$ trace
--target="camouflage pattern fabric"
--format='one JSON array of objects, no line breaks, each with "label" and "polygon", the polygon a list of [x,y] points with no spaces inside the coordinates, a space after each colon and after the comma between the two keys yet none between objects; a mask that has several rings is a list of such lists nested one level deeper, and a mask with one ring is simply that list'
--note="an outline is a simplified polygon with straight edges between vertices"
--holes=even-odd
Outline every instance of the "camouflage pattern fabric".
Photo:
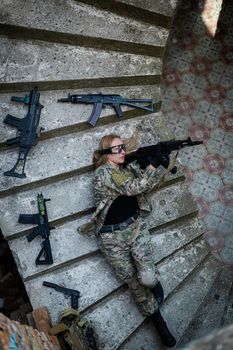
[{"label": "camouflage pattern fabric", "polygon": [[[146,194],[159,185],[162,178],[167,174],[167,170],[160,165],[155,171],[148,167],[142,171],[136,162],[132,162],[125,168],[118,168],[108,163],[101,166],[95,170],[94,179],[94,197],[96,210],[92,216],[92,222],[95,223],[96,230],[96,234],[100,248],[108,261],[115,269],[116,273],[129,287],[141,312],[146,316],[153,314],[158,308],[157,302],[150,289],[154,287],[158,281],[154,261],[155,252],[153,250],[151,242],[150,235],[145,223],[142,219],[142,213],[151,212],[151,207],[146,198]],[[121,231],[120,230],[109,233],[98,233],[103,224],[108,211],[111,205],[119,195],[136,196],[139,204],[140,212],[139,218],[125,229]],[[93,232],[93,226],[88,223],[79,229],[80,234]]]},{"label": "camouflage pattern fabric", "polygon": [[145,194],[149,192],[157,185],[158,185],[163,175],[167,174],[167,170],[160,165],[155,171],[151,170],[147,167],[145,171],[140,169],[138,163],[134,162],[129,164],[127,168],[118,169],[110,164],[104,164],[95,170],[94,183],[94,197],[96,208],[92,218],[97,224],[97,232],[103,224],[109,208],[115,199],[120,195],[137,196],[139,207],[142,212],[150,212],[151,208],[146,198]]},{"label": "camouflage pattern fabric", "polygon": [[158,309],[158,305],[150,289],[154,287],[158,281],[157,277],[158,275],[155,266],[154,259],[155,253],[152,246],[149,232],[145,223],[142,219],[138,219],[126,229],[121,231],[120,230],[109,233],[101,233],[99,236],[99,247],[109,263],[114,267],[116,273],[129,287],[134,296],[137,305],[142,313],[146,316],[153,314]]},{"label": "camouflage pattern fabric", "polygon": [[[155,252],[153,250],[149,232],[144,221],[139,217],[136,221],[120,232],[120,230],[109,233],[102,233],[98,235],[98,239],[100,248],[107,260],[114,268],[117,274],[129,287],[141,312],[146,316],[153,314],[158,308],[157,302],[150,289],[154,287],[158,281],[154,261]],[[148,212],[152,209],[147,201],[145,195],[158,185],[162,177],[167,174],[167,170],[160,166],[155,170],[151,170],[148,166],[145,170],[141,170],[137,163],[133,162],[126,168],[119,169],[108,163],[101,166],[95,170],[94,185],[94,191],[95,203],[97,208],[92,218],[96,223],[98,232],[103,224],[109,208],[115,199],[120,195],[136,196],[139,204],[140,212]]]}]

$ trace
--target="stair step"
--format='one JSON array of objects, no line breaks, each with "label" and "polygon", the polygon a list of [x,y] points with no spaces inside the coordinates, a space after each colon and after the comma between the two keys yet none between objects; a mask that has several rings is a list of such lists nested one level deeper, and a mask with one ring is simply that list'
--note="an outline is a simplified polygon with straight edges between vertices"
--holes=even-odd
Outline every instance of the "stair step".
[{"label": "stair step", "polygon": [[166,28],[170,28],[171,24],[171,18],[157,13],[146,10],[142,8],[140,10],[137,6],[137,3],[128,4],[121,1],[109,0],[80,0],[79,2],[93,6],[98,9],[102,9],[105,12],[115,13],[115,14],[132,19],[151,24],[161,26]]},{"label": "stair step", "polygon": [[[53,283],[60,284],[72,289],[77,289],[81,292],[80,305],[80,310],[83,310],[111,294],[115,289],[121,287],[122,283],[116,276],[111,267],[105,260],[101,253],[95,256],[91,256],[85,259],[77,261],[73,260],[71,264],[58,267],[53,271],[44,271],[42,275],[31,276],[30,279],[26,279],[25,283],[28,295],[32,302],[34,308],[41,307],[44,300],[47,300],[47,306],[50,311],[52,319],[56,320],[59,314],[64,308],[69,306],[69,300],[67,300],[61,295],[54,292],[49,288],[42,286],[42,281],[48,281]],[[174,259],[170,258],[166,259],[157,267],[161,274],[161,281],[164,286],[166,296],[170,294],[175,287],[200,263],[206,255],[207,251],[206,243],[203,241],[191,243],[184,253],[182,249],[174,255]],[[186,268],[185,272],[181,271],[177,271],[177,277],[173,279],[174,270],[179,262],[179,257],[187,260]],[[165,276],[162,276],[163,271],[167,271],[167,279],[174,283],[165,283]],[[60,296],[59,303],[54,300]],[[59,251],[61,255],[63,251]]]},{"label": "stair step", "polygon": [[146,320],[146,321],[142,323],[136,331],[130,335],[130,337],[121,344],[117,349],[118,350],[160,350],[165,348],[161,345],[161,341],[157,332],[155,328],[149,320]]},{"label": "stair step", "polygon": [[216,331],[211,332],[210,334],[202,338],[192,342],[189,344],[187,344],[183,350],[205,350],[210,348],[215,349],[222,349],[231,350],[232,348],[233,327],[232,323],[231,325],[228,326],[223,328]]},{"label": "stair step", "polygon": [[210,256],[200,267],[193,272],[189,279],[187,279],[186,283],[179,288],[174,292],[172,294],[162,307],[162,313],[164,316],[165,320],[168,320],[168,324],[172,332],[175,336],[178,342],[186,328],[187,324],[189,324],[193,318],[199,306],[203,301],[206,295],[212,287],[213,282],[217,275],[221,267],[221,263],[217,259],[212,256]]},{"label": "stair step", "polygon": [[[62,133],[62,128],[69,126],[73,128],[79,129],[78,124],[86,122],[86,130],[89,125],[87,122],[91,114],[94,104],[87,104],[58,103],[57,100],[61,98],[66,98],[69,93],[76,95],[85,94],[96,94],[100,92],[104,94],[115,94],[120,95],[124,98],[137,99],[153,99],[154,103],[158,103],[160,98],[160,89],[159,85],[151,85],[145,86],[140,86],[115,87],[109,88],[100,88],[78,89],[70,91],[65,90],[40,92],[40,102],[44,107],[41,113],[40,122],[40,127],[44,127],[44,131],[41,132],[41,136],[51,131],[59,130],[60,136]],[[16,129],[2,122],[8,113],[16,117],[21,118],[25,117],[29,108],[21,103],[12,102],[10,97],[14,95],[7,93],[9,94],[0,94],[0,143],[16,136]],[[114,120],[117,121],[117,117],[112,107],[107,107],[102,109],[100,119],[104,117],[115,115]],[[125,112],[133,109],[133,108],[121,105],[122,111]],[[17,96],[24,97],[26,93],[17,93]],[[137,109],[143,116],[144,110]]]},{"label": "stair step", "polygon": [[[114,299],[115,300],[108,301],[101,306],[101,305],[95,310],[85,313],[85,317],[93,321],[94,324],[98,330],[98,336],[100,337],[100,341],[104,349],[117,349],[120,345],[123,342],[129,337],[142,322],[141,314],[138,314],[135,309],[131,304],[132,296],[126,292],[118,298],[124,298],[124,305],[119,303],[122,301]],[[138,344],[135,341],[134,343],[137,347],[125,347],[125,349],[138,349]],[[171,278],[174,273],[173,273],[172,269],[168,274],[167,278]],[[153,332],[153,328],[150,328],[153,333],[152,336],[153,340],[158,340],[159,339],[154,337],[155,331]],[[150,344],[143,333],[143,339],[146,339],[145,343]],[[196,267],[195,266],[196,262],[192,261],[192,268]],[[200,258],[198,264],[202,260],[200,256],[198,257]],[[191,265],[192,256],[189,260]],[[166,266],[167,261],[163,262]],[[117,329],[117,332],[113,331]],[[148,350],[153,348],[148,348]]]},{"label": "stair step", "polygon": [[[98,250],[96,239],[88,236],[77,234],[77,227],[80,226],[90,218],[86,216],[74,221],[69,221],[62,225],[56,227],[56,230],[51,231],[50,241],[54,263],[50,266],[46,265],[35,266],[35,260],[41,249],[41,237],[37,237],[30,243],[27,241],[25,236],[15,239],[9,241],[9,245],[11,250],[18,262],[18,268],[24,279],[26,279],[43,271],[60,268],[66,264],[71,264],[76,261],[84,259],[89,255],[96,253]],[[200,233],[197,221],[193,221],[177,226],[175,230],[176,240],[173,244],[171,242],[168,250],[163,248],[165,241],[168,235],[172,236],[174,233],[174,229],[170,230],[168,225],[166,232],[160,233],[160,240],[158,240],[156,235],[153,236],[152,241],[155,248],[155,258],[157,262],[176,250],[181,249],[184,243],[187,243],[196,238]],[[191,229],[192,233],[188,232],[188,227]]]},{"label": "stair step", "polygon": [[25,281],[25,285],[27,292],[32,304],[33,309],[44,306],[46,300],[46,306],[50,312],[53,324],[57,322],[60,312],[66,308],[71,307],[71,298],[56,290],[42,285],[43,281],[54,283],[68,288],[80,291],[79,310],[81,311],[95,303],[110,294],[122,285],[121,281],[117,278],[109,264],[107,263],[102,255],[98,254],[98,255],[90,257],[81,261],[75,262],[70,266],[66,266],[54,271],[45,271],[45,273],[27,281]]},{"label": "stair step", "polygon": [[167,16],[172,17],[176,6],[178,1],[165,1],[137,0],[115,0],[118,2],[134,6],[153,12],[162,14]]},{"label": "stair step", "polygon": [[[27,6],[22,6],[21,0],[15,0],[14,4],[8,3],[6,11],[6,5],[3,3],[0,4],[0,10],[2,14],[1,18],[1,22],[6,24],[22,26],[23,25],[28,28],[32,28],[57,32],[59,38],[59,32],[83,35],[100,38],[111,39],[154,45],[164,46],[168,35],[168,29],[156,26],[155,20],[152,26],[134,19],[125,18],[117,14],[102,11],[77,1],[61,1],[51,0],[46,3],[42,0],[37,0],[36,5],[32,3],[27,4]],[[19,7],[20,9],[20,17],[19,14]]]},{"label": "stair step", "polygon": [[113,350],[117,349],[122,342],[134,331],[136,324],[140,324],[143,320],[143,316],[139,311],[134,302],[130,292],[127,291],[123,293],[116,296],[115,294],[114,299],[108,300],[97,308],[88,312],[84,313],[84,317],[92,322],[97,332],[100,348],[104,350]]},{"label": "stair step", "polygon": [[167,226],[157,231],[152,231],[152,240],[155,246],[156,256],[156,262],[158,262],[167,256],[171,254],[176,250],[180,249],[181,246],[184,246],[197,237],[202,234],[202,226],[198,219],[191,217],[189,220],[187,217],[183,217],[181,222],[176,223],[167,227]]},{"label": "stair step", "polygon": [[52,31],[45,30],[5,24],[0,23],[0,33],[8,37],[21,40],[26,40],[41,41],[62,44],[66,44],[81,47],[91,48],[99,50],[110,51],[125,52],[127,53],[143,55],[155,57],[162,57],[164,52],[164,46],[158,46],[132,42],[116,40],[101,38],[94,37],[68,33]]},{"label": "stair step", "polygon": [[182,346],[190,341],[201,337],[207,334],[215,329],[220,328],[222,316],[224,311],[225,305],[229,290],[231,286],[232,276],[232,272],[223,267],[220,271],[213,284],[211,289],[200,306],[194,318],[188,326],[181,339],[178,346]]},{"label": "stair step", "polygon": [[164,290],[164,294],[165,298],[172,293],[175,289],[187,276],[191,275],[193,268],[199,264],[201,260],[205,258],[209,252],[209,247],[205,240],[199,238],[198,240],[190,243],[178,251],[174,253],[170,256],[163,262],[163,261],[159,264],[157,266],[160,276],[160,280]]},{"label": "stair step", "polygon": [[[151,130],[147,135],[147,141],[150,136],[150,143],[157,143],[159,140],[159,136],[156,130],[163,127],[162,123],[162,117],[161,113],[153,113],[146,116],[137,117],[132,120],[123,120],[119,122],[115,115],[116,123],[104,126],[99,128],[98,132],[92,128],[84,132],[78,132],[58,137],[39,142],[36,146],[31,149],[28,155],[25,168],[26,178],[22,179],[11,177],[2,176],[0,180],[0,188],[5,191],[8,189],[26,184],[59,175],[63,173],[68,173],[83,167],[91,165],[93,151],[97,149],[101,137],[107,134],[114,133],[128,137],[132,135],[133,130],[143,130],[142,127],[149,127],[149,125],[154,124],[155,129]],[[11,148],[1,152],[1,155],[4,160],[4,171],[11,169],[16,162],[18,157],[18,148]],[[139,138],[139,144],[143,144],[146,135],[140,131]]]},{"label": "stair step", "polygon": [[[233,317],[233,282],[231,282],[231,288],[229,292],[225,307],[225,311],[222,318],[221,322],[221,326],[226,326],[232,323]],[[231,272],[232,274],[232,270],[230,270]]]},{"label": "stair step", "polygon": [[138,75],[161,74],[161,58],[139,55],[134,55],[125,53],[113,52],[77,47],[65,44],[55,44],[51,43],[17,40],[0,37],[3,52],[2,59],[11,68],[7,71],[3,68],[4,72],[1,77],[1,82],[9,82],[36,81],[34,80],[43,81],[50,80],[56,78],[56,80],[69,79],[80,79],[108,77],[130,75]]},{"label": "stair step", "polygon": [[[177,340],[179,340],[180,335],[187,324],[187,319],[192,316],[193,311],[200,305],[201,301],[210,288],[213,279],[220,269],[220,264],[217,260],[210,256],[209,258],[200,262],[198,267],[194,269],[190,276],[179,285],[176,291],[171,294],[161,307],[161,312],[170,330]],[[150,350],[152,349],[159,350],[163,347],[154,326],[150,322],[146,322],[141,324],[141,325],[132,336],[119,347],[119,350],[133,350],[137,349]],[[192,288],[194,288],[195,298],[193,295]],[[194,302],[190,304],[190,300],[194,300]]]},{"label": "stair step", "polygon": [[138,75],[133,75],[105,77],[81,79],[72,79],[64,80],[66,79],[55,80],[55,79],[39,81],[34,81],[6,82],[0,83],[0,93],[8,93],[13,92],[18,94],[20,92],[27,92],[37,86],[40,91],[48,91],[68,89],[79,89],[94,88],[101,89],[105,87],[128,86],[150,85],[159,84],[161,79],[161,74],[157,75],[140,75],[136,74]]},{"label": "stair step", "polygon": [[[45,186],[39,188],[39,191],[43,193],[44,197],[52,199],[47,204],[47,209],[49,221],[52,227],[57,220],[65,222],[68,219],[77,217],[77,214],[93,207],[92,176],[84,175],[69,179]],[[196,204],[194,203],[187,187],[180,182],[169,187],[162,189],[154,194],[152,199],[154,203],[154,207],[152,211],[148,216],[148,223],[149,227],[155,227],[184,216],[196,211]],[[21,232],[28,233],[28,230],[32,228],[32,225],[19,224],[18,221],[19,214],[32,214],[38,212],[36,195],[38,190],[32,189],[31,191],[27,191],[6,197],[2,199],[2,207],[1,228],[4,236],[10,237]],[[182,201],[186,202],[186,206],[181,205]],[[67,195],[63,196],[65,192]]]}]

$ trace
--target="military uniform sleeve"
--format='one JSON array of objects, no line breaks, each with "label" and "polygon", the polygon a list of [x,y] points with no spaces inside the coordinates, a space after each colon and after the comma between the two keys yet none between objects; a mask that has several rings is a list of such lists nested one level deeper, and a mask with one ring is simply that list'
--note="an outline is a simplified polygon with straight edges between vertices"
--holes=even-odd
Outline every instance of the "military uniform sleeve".
[{"label": "military uniform sleeve", "polygon": [[112,171],[109,177],[104,177],[105,181],[104,185],[116,191],[118,194],[131,196],[138,195],[143,193],[148,192],[153,189],[154,186],[158,184],[161,178],[165,174],[167,174],[167,170],[160,165],[156,170],[152,170],[148,168],[138,177],[130,176],[124,173],[117,171]]}]

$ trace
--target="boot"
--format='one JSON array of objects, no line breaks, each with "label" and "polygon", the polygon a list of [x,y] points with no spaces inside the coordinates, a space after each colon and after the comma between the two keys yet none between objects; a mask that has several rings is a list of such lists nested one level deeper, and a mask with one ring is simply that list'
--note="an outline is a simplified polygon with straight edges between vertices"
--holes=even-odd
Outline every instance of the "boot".
[{"label": "boot", "polygon": [[151,290],[158,304],[161,304],[163,302],[164,298],[164,292],[162,286],[160,282],[158,282]]},{"label": "boot", "polygon": [[176,340],[170,332],[166,324],[166,323],[162,317],[160,312],[159,310],[150,316],[150,317],[160,336],[162,341],[162,343],[168,347],[174,347],[176,344]]}]

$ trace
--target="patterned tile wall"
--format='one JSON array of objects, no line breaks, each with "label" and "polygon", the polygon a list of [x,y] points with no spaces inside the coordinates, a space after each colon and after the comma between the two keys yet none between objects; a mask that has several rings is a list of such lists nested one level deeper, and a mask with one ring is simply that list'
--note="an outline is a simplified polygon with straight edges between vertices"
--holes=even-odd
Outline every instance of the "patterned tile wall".
[{"label": "patterned tile wall", "polygon": [[162,108],[168,124],[176,139],[183,139],[189,136],[194,140],[203,140],[203,144],[195,147],[183,149],[180,153],[180,159],[184,167],[187,182],[199,209],[199,217],[203,221],[205,230],[204,236],[210,245],[212,253],[233,270],[233,2],[221,0],[182,0],[178,9],[174,20],[173,29],[169,38],[164,59],[162,86]]}]

